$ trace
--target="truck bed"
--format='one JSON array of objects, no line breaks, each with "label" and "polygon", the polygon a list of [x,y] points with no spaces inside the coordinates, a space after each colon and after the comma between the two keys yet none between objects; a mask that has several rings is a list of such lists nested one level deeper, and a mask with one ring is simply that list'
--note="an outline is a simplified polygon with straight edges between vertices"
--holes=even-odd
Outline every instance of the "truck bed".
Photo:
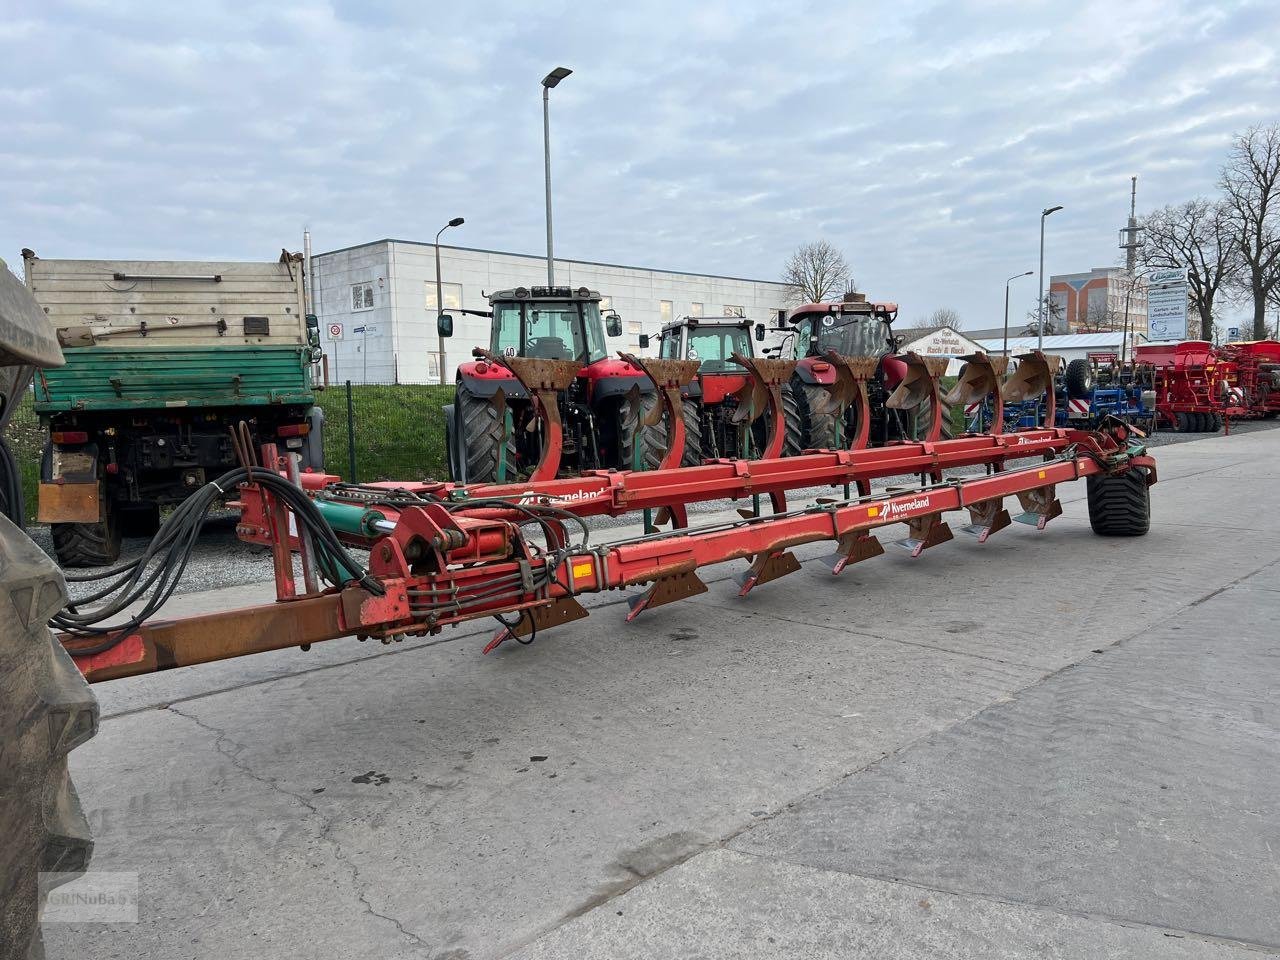
[{"label": "truck bed", "polygon": [[38,372],[35,384],[35,409],[39,413],[149,409],[159,407],[221,407],[312,404],[313,400],[307,348],[293,345],[240,345],[224,343],[218,346],[171,346],[167,347],[107,346],[65,348],[66,366]]}]

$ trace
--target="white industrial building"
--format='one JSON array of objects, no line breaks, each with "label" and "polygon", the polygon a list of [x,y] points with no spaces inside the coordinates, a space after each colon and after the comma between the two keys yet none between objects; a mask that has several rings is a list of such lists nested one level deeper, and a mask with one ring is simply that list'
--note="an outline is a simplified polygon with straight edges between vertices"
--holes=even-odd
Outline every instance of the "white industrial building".
[{"label": "white industrial building", "polygon": [[[313,293],[331,380],[379,383],[440,382],[440,366],[436,330],[436,247],[430,243],[386,239],[313,256]],[[636,350],[640,333],[656,335],[665,321],[684,316],[744,316],[755,322],[771,323],[786,302],[786,289],[782,283],[582,261],[556,259],[556,285],[597,289],[622,317],[624,334],[610,341],[611,350]],[[488,318],[465,315],[459,309],[487,310],[486,294],[502,289],[546,284],[546,257],[443,245],[439,247],[444,307],[455,318],[455,334],[445,342],[444,379],[451,384],[456,364],[469,359],[474,345],[489,346]]]},{"label": "white industrial building", "polygon": [[[1122,332],[1118,330],[1098,333],[1044,336],[1041,348],[1045,354],[1062,356],[1064,364],[1076,359],[1086,359],[1093,355],[1119,355],[1123,336]],[[1009,355],[1014,356],[1039,348],[1036,336],[1019,336],[1008,338]],[[977,339],[985,353],[992,355],[1001,355],[1004,344],[1003,338]]]}]

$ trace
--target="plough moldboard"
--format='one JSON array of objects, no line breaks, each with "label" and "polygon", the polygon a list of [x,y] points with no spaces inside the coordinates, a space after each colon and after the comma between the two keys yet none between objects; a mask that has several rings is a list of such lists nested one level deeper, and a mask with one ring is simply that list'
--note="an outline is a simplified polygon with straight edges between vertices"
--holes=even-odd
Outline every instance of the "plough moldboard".
[{"label": "plough moldboard", "polygon": [[[546,460],[526,482],[467,486],[433,481],[350,485],[331,475],[302,474],[272,446],[262,448],[260,466],[240,443],[240,537],[272,548],[278,601],[247,609],[166,621],[152,619],[106,638],[66,635],[63,642],[89,680],[100,680],[351,636],[390,642],[489,616],[503,624],[485,651],[511,638],[523,639],[587,615],[580,595],[641,586],[630,605],[629,620],[646,610],[706,592],[698,571],[715,564],[745,559],[749,566],[739,579],[739,595],[801,569],[792,547],[822,541],[834,542],[833,573],[885,552],[875,531],[900,522],[908,529],[900,542],[914,557],[953,538],[944,514],[964,510],[979,542],[1017,520],[1041,528],[1061,512],[1055,485],[1084,477],[1092,483],[1130,482],[1137,472],[1141,491],[1155,481],[1155,466],[1134,430],[1117,421],[1096,432],[1049,428],[938,439],[934,428],[921,440],[867,449],[856,431],[849,449],[810,451],[794,457],[776,457],[778,432],[767,430],[769,459],[721,459],[679,468],[679,388],[691,369],[648,360],[639,364],[656,382],[671,444],[659,470],[593,471],[579,477],[547,477]],[[1023,359],[1024,375],[999,384],[1000,363],[978,353],[947,400],[965,401],[979,392],[1005,396],[1034,389],[1034,376],[1052,378],[1051,362],[1039,354]],[[592,547],[584,517],[662,510],[673,527]],[[789,361],[751,361],[742,404],[756,417],[776,408]],[[688,527],[685,506],[691,502],[769,497],[774,511],[696,527]],[[919,359],[918,370],[899,387],[904,405],[932,402],[939,411],[938,365]],[[831,357],[839,369],[836,402],[857,403],[871,369],[864,358]],[[799,507],[788,506],[787,492],[821,486],[843,488],[842,495]],[[533,394],[544,408],[555,407],[556,371],[542,371]],[[873,479],[915,475],[919,483],[872,492]],[[943,479],[949,468],[984,466],[984,475]],[[367,569],[342,552],[343,545],[369,550]],[[1004,503],[1017,496],[1022,512],[1012,518]]]}]

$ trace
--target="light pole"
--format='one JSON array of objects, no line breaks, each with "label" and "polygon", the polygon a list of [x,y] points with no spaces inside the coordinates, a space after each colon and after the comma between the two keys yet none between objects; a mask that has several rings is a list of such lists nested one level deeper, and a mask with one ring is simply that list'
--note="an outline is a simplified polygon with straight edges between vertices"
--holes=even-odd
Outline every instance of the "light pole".
[{"label": "light pole", "polygon": [[1043,210],[1041,215],[1040,232],[1039,282],[1038,319],[1038,342],[1037,349],[1042,349],[1045,319],[1044,290],[1044,280],[1043,276],[1044,262],[1044,249],[1045,221],[1049,215],[1062,209],[1061,204]]},{"label": "light pole", "polygon": [[570,68],[556,67],[542,79],[543,92],[544,146],[545,175],[548,287],[554,287],[553,234],[552,225],[551,168],[549,140],[549,91],[573,72]]},{"label": "light pole", "polygon": [[1009,354],[1008,347],[1009,300],[1009,288],[1012,280],[1031,275],[1032,271],[1029,270],[1009,278],[1006,281],[1004,308],[1004,331],[1003,354],[1006,358]]},{"label": "light pole", "polygon": [[[445,230],[464,224],[465,219],[461,217],[454,217],[436,233],[434,246],[435,252],[436,286],[437,298],[437,319],[444,311],[442,292],[441,264],[440,251],[440,236]],[[438,364],[439,381],[441,385],[446,385],[445,356],[445,346],[444,337],[440,334],[438,326]]]}]

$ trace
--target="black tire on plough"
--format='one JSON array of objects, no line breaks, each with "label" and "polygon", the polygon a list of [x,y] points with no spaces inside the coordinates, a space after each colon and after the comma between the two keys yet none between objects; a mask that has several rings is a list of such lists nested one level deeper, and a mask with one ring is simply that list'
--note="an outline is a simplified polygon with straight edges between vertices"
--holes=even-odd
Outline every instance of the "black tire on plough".
[{"label": "black tire on plough", "polygon": [[1101,536],[1130,537],[1146,535],[1150,526],[1150,493],[1145,469],[1135,467],[1119,474],[1090,476],[1086,479],[1088,508],[1091,527],[1094,533]]}]

